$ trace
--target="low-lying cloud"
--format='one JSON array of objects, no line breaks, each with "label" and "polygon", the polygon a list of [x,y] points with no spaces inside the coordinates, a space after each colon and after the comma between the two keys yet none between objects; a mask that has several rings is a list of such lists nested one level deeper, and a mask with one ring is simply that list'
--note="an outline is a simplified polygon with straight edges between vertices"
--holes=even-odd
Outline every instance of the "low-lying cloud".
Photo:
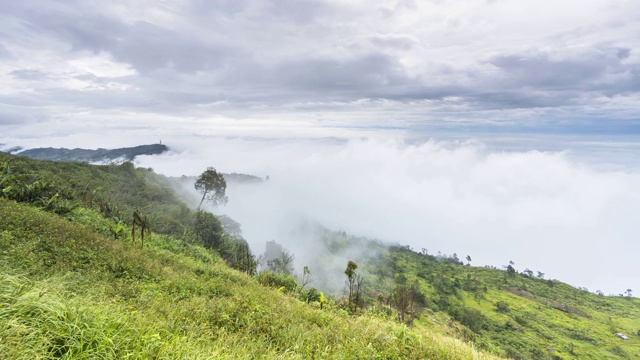
[{"label": "low-lying cloud", "polygon": [[212,164],[223,172],[239,172],[271,177],[269,181],[254,185],[229,185],[229,205],[214,211],[227,214],[242,224],[245,236],[256,253],[263,252],[265,241],[276,240],[296,254],[298,268],[314,255],[312,240],[296,232],[299,218],[319,223],[331,229],[410,246],[417,250],[425,248],[430,252],[457,253],[460,258],[471,255],[474,265],[504,265],[513,259],[518,270],[530,269],[578,286],[616,294],[639,284],[637,254],[640,248],[636,240],[637,216],[640,210],[639,174],[632,170],[606,170],[584,161],[577,162],[569,151],[505,150],[490,148],[479,142],[440,141],[432,140],[410,144],[399,138],[387,139],[280,140],[201,138],[184,145],[176,144],[174,152],[163,156],[139,158],[138,164],[171,175],[196,175]]}]

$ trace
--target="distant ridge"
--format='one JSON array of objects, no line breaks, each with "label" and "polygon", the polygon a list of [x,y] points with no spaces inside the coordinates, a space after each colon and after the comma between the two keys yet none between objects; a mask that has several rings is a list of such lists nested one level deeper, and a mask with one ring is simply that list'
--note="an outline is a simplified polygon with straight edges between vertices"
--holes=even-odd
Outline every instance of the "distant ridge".
[{"label": "distant ridge", "polygon": [[76,149],[58,148],[39,148],[31,149],[20,152],[15,155],[28,157],[34,159],[44,160],[65,161],[100,162],[117,162],[132,161],[136,156],[143,155],[155,155],[163,153],[169,150],[168,146],[161,144],[152,144],[148,145],[142,145],[131,147],[112,149],[106,149],[100,148],[95,150],[75,148]]}]

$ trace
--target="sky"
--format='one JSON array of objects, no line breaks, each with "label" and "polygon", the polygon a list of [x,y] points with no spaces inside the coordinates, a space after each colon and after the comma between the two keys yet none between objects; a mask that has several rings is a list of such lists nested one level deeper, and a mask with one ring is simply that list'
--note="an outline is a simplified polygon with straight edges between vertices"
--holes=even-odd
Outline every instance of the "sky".
[{"label": "sky", "polygon": [[135,126],[182,126],[199,122],[203,127],[219,126],[221,134],[260,134],[263,128],[277,127],[280,134],[293,125],[303,132],[326,136],[327,130],[365,128],[507,130],[512,131],[637,133],[640,80],[640,37],[640,3],[632,0],[566,0],[559,2],[526,0],[398,1],[201,0],[179,1],[2,1],[0,16],[0,126],[7,127],[25,126],[51,133],[73,123],[89,127],[100,121],[119,128]]},{"label": "sky", "polygon": [[[158,158],[139,158],[136,163],[169,175],[195,175],[212,165],[228,172],[245,172],[274,179],[261,189],[235,189],[226,211],[240,219],[253,245],[292,234],[283,225],[292,212],[357,234],[448,253],[469,254],[480,264],[503,265],[512,259],[517,265],[547,272],[574,285],[618,293],[630,287],[640,289],[640,245],[636,245],[634,218],[639,213],[640,129],[640,2],[631,0],[471,0],[451,1],[331,0],[37,1],[0,1],[0,148],[53,146],[86,148],[130,146],[163,140],[173,151]],[[270,222],[255,220],[268,214]]]}]

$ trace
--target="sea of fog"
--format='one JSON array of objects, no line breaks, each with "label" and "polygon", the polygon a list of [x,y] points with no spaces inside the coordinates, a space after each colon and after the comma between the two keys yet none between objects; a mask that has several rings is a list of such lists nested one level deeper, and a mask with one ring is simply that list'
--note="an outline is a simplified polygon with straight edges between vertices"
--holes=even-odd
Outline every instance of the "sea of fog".
[{"label": "sea of fog", "polygon": [[455,136],[424,137],[374,136],[359,138],[284,139],[199,137],[178,138],[167,144],[173,149],[165,155],[140,157],[135,163],[167,175],[197,175],[210,165],[221,171],[253,174],[270,180],[260,184],[229,185],[229,204],[211,211],[227,214],[242,224],[243,233],[256,253],[262,253],[267,240],[276,240],[296,255],[296,266],[300,267],[318,254],[313,237],[297,232],[299,221],[312,221],[330,229],[409,246],[419,251],[425,247],[430,253],[456,254],[461,258],[471,256],[473,265],[490,265],[500,267],[514,261],[518,270],[531,269],[580,287],[618,294],[629,288],[640,290],[640,245],[638,228],[640,223],[640,145],[633,137],[621,137],[605,140],[583,136],[492,136],[463,139]]},{"label": "sea of fog", "polygon": [[276,240],[295,254],[298,270],[319,255],[315,235],[300,232],[300,223],[309,222],[352,234],[409,246],[419,251],[424,248],[431,253],[457,254],[461,259],[469,255],[473,265],[503,266],[513,261],[517,270],[531,269],[576,286],[618,294],[629,288],[640,291],[640,138],[636,136],[545,135],[515,134],[430,134],[370,133],[360,136],[308,138],[302,137],[219,136],[187,134],[177,135],[138,132],[135,136],[92,136],[83,134],[33,138],[0,139],[5,148],[18,145],[26,147],[55,146],[88,148],[130,146],[163,140],[172,150],[162,155],[137,157],[135,164],[169,176],[198,175],[210,165],[223,172],[252,174],[269,180],[259,184],[228,184],[229,204],[210,210],[217,214],[226,214],[241,223],[244,236],[256,254],[264,251],[266,241]]}]

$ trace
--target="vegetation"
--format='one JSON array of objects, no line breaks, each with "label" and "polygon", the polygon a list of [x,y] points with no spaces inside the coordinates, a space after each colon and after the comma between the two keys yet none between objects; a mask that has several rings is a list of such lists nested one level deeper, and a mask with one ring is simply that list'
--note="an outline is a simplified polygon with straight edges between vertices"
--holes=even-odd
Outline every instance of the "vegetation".
[{"label": "vegetation", "polygon": [[[489,359],[498,356],[517,359],[630,358],[640,357],[640,300],[633,297],[632,288],[615,297],[571,287],[530,269],[518,270],[512,260],[502,269],[471,266],[471,255],[465,256],[466,264],[455,255],[432,255],[424,249],[419,253],[405,246],[393,246],[324,229],[320,231],[325,252],[316,256],[318,263],[303,264],[300,280],[294,277],[294,256],[275,241],[267,242],[265,253],[257,260],[242,235],[240,224],[229,218],[189,208],[171,190],[173,181],[131,164],[95,166],[82,163],[38,161],[0,153],[0,285],[0,354],[12,359],[43,358],[392,358]],[[339,264],[339,280],[324,277],[327,264]],[[628,335],[628,341],[616,336],[616,332]],[[360,254],[348,261],[342,256]],[[331,283],[342,291],[329,290]]]},{"label": "vegetation", "polygon": [[228,200],[225,194],[227,184],[223,176],[216,171],[214,167],[209,167],[206,171],[201,174],[195,182],[194,186],[197,191],[203,195],[197,209],[199,210],[204,200],[208,200],[214,206],[225,204]]},{"label": "vegetation", "polygon": [[113,149],[101,149],[92,150],[88,149],[44,148],[38,148],[21,151],[18,155],[41,160],[72,161],[101,162],[115,161],[119,159],[122,161],[132,161],[136,156],[143,155],[153,155],[160,154],[169,150],[168,146],[161,144],[152,144],[150,145],[143,145],[132,147]]},{"label": "vegetation", "polygon": [[[244,258],[235,250],[243,248],[241,235],[224,233],[224,223],[211,214],[189,210],[169,191],[164,179],[145,169],[135,169],[131,164],[98,166],[76,163],[58,163],[37,161],[0,154],[0,307],[0,354],[9,359],[55,358],[94,359],[152,358],[161,359],[250,358],[322,358],[493,359],[491,355],[479,353],[466,343],[422,328],[410,328],[394,320],[395,315],[379,311],[366,311],[357,316],[349,315],[336,301],[313,288],[306,290],[290,275],[279,273],[246,271],[238,266]],[[145,249],[133,243],[132,229],[146,218],[155,231],[145,234]]]},{"label": "vegetation", "polygon": [[[640,336],[636,335],[640,327],[640,299],[627,296],[616,296],[606,297],[573,287],[555,280],[545,280],[544,276],[532,277],[533,271],[518,272],[512,263],[508,264],[505,271],[494,268],[464,266],[450,258],[420,254],[402,246],[390,247],[387,252],[362,263],[362,271],[367,274],[370,294],[391,292],[391,301],[402,321],[402,314],[413,314],[403,309],[407,306],[408,288],[413,287],[422,298],[413,300],[413,304],[423,304],[426,308],[412,323],[414,327],[441,328],[444,332],[473,342],[477,347],[501,356],[517,359],[542,359],[547,358],[564,359],[579,358],[602,359],[637,358],[640,354]],[[630,338],[626,341],[616,337],[616,333],[624,333]],[[399,285],[398,281],[410,285]]]}]

